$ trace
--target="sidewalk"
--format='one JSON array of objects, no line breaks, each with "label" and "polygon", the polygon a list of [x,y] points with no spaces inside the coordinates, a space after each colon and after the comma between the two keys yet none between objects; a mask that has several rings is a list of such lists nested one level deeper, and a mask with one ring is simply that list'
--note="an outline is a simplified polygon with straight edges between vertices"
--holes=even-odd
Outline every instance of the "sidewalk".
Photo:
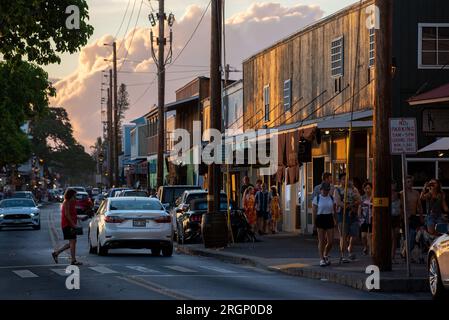
[{"label": "sidewalk", "polygon": [[[362,249],[358,244],[353,248],[357,258],[349,263],[339,264],[339,256],[338,243],[334,241],[334,246],[330,254],[332,265],[325,267],[320,267],[318,258],[316,237],[305,235],[298,235],[290,233],[280,233],[275,235],[267,235],[259,238],[262,242],[250,243],[236,243],[221,249],[205,249],[203,244],[178,245],[177,250],[181,253],[192,255],[208,256],[232,263],[250,265],[295,276],[317,279],[338,283],[358,289],[367,291],[365,284],[367,278],[370,274],[365,273],[366,267],[373,264],[371,257],[361,255]],[[412,275],[409,279],[406,274],[406,263],[397,257],[398,264],[393,264],[393,271],[380,273],[380,292],[428,292],[426,264],[411,264]]]}]

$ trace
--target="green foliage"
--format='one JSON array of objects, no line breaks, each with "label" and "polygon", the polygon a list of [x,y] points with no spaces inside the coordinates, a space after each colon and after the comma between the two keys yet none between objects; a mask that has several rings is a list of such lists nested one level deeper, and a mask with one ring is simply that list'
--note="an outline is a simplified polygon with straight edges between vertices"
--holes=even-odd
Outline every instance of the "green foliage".
[{"label": "green foliage", "polygon": [[[41,0],[15,0],[13,1],[0,1],[0,52],[5,60],[22,60],[25,56],[28,61],[40,64],[60,63],[60,59],[56,54],[66,52],[73,53],[77,51],[83,46],[87,44],[88,39],[93,33],[93,27],[86,22],[89,18],[88,13],[88,6],[86,0],[59,0],[55,1]],[[70,17],[71,13],[66,13],[66,8],[72,5],[79,7],[79,14],[80,18],[79,25],[80,29],[69,29],[66,25],[66,20]]]}]

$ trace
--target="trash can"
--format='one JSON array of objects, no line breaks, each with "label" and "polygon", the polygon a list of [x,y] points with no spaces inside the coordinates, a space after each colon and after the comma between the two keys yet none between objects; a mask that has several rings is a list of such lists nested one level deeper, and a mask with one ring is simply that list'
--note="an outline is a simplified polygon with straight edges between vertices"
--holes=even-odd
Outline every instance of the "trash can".
[{"label": "trash can", "polygon": [[227,246],[228,240],[227,215],[221,212],[219,213],[207,213],[203,214],[201,224],[202,235],[205,248],[219,248]]}]

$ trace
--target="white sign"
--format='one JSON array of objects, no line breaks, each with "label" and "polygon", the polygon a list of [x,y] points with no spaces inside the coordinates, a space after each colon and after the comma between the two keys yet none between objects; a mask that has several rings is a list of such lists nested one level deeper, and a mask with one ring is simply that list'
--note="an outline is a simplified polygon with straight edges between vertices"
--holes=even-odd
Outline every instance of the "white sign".
[{"label": "white sign", "polygon": [[414,118],[390,118],[390,150],[392,155],[405,154],[415,154],[417,151],[417,142],[416,119]]}]

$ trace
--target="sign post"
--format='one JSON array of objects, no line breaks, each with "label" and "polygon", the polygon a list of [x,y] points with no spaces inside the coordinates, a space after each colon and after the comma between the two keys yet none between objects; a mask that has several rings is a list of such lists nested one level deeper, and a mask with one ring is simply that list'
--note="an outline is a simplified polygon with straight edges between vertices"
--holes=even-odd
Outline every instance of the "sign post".
[{"label": "sign post", "polygon": [[404,214],[405,243],[406,253],[407,275],[409,277],[411,276],[410,263],[409,232],[407,208],[405,175],[406,177],[406,154],[417,154],[417,141],[416,118],[390,118],[390,151],[392,155],[401,155],[402,165],[403,202]]}]

